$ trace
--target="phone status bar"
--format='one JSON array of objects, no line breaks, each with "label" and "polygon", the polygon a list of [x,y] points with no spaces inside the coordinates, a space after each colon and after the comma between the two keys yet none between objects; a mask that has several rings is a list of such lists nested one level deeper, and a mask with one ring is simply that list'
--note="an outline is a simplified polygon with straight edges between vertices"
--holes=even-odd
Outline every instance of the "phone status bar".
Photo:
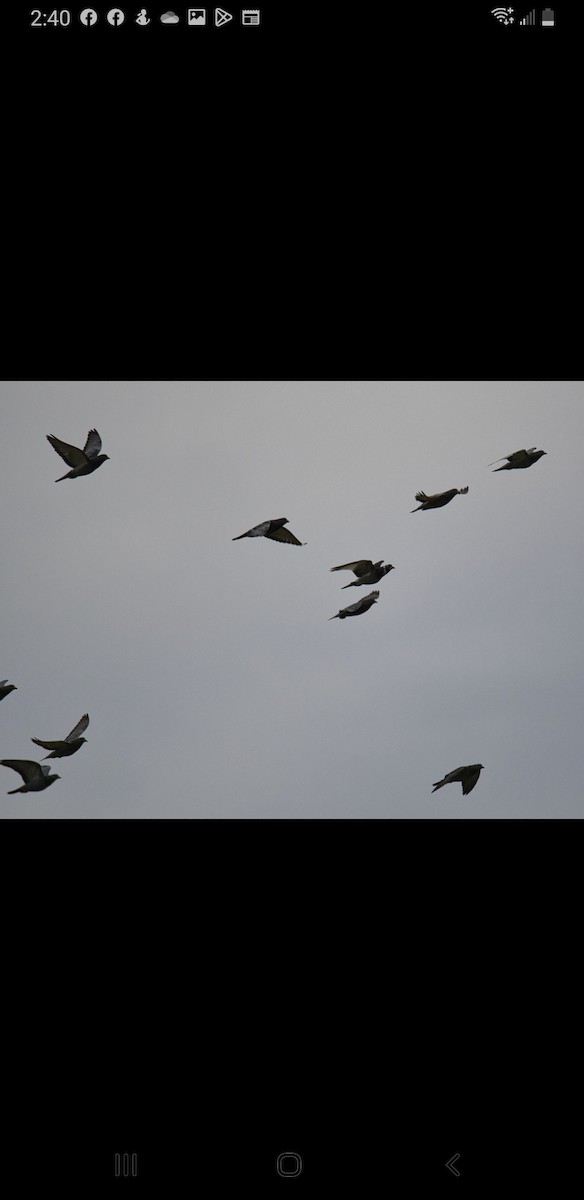
[{"label": "phone status bar", "polygon": [[75,27],[90,30],[101,27],[116,30],[133,26],[144,29],[151,27],[175,27],[179,26],[195,28],[207,27],[222,28],[232,24],[246,29],[261,28],[263,21],[262,8],[227,9],[223,7],[151,8],[134,6],[125,8],[115,6],[105,9],[86,7],[79,9],[56,8],[36,9],[29,10],[28,25],[35,29],[64,29]]}]

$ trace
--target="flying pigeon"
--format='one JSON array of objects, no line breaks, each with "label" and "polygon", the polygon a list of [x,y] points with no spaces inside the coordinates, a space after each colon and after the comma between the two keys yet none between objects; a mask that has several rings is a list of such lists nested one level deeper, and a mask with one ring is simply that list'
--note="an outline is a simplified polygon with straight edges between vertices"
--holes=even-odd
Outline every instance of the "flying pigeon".
[{"label": "flying pigeon", "polygon": [[445,492],[428,496],[422,491],[418,492],[415,497],[420,503],[419,508],[410,511],[427,510],[441,507],[447,504],[458,494],[466,494],[469,490],[468,486],[459,489],[454,488]]},{"label": "flying pigeon", "polygon": [[[496,468],[496,471],[515,469],[524,469],[529,467],[547,453],[542,450],[538,450],[534,447],[528,450],[522,449],[504,457],[508,460],[503,466]],[[496,465],[494,463],[504,461],[500,459],[487,465]]]},{"label": "flying pigeon", "polygon": [[341,610],[330,619],[338,618],[343,619],[350,616],[359,615],[365,612],[376,602],[379,595],[379,590],[374,590],[365,597],[351,605]]},{"label": "flying pigeon", "polygon": [[355,560],[357,561],[341,565],[330,569],[331,571],[350,570],[357,576],[356,580],[344,586],[342,590],[349,587],[356,586],[364,586],[379,582],[388,572],[395,568],[390,564],[382,565],[383,559],[373,564],[372,560]]},{"label": "flying pigeon", "polygon": [[483,764],[474,764],[457,768],[449,773],[440,781],[433,785],[433,793],[446,784],[453,782],[461,782],[463,795],[468,794],[475,786],[479,778],[481,770],[484,769]]},{"label": "flying pigeon", "polygon": [[45,435],[55,450],[72,469],[55,481],[60,481],[66,478],[76,478],[80,476],[89,474],[96,470],[109,456],[99,453],[102,445],[101,439],[97,431],[94,429],[89,431],[85,445],[82,450],[61,441],[53,435]]},{"label": "flying pigeon", "polygon": [[263,536],[275,540],[295,545],[304,545],[307,543],[301,543],[290,531],[283,528],[288,522],[288,518],[279,518],[265,521],[232,540],[237,540],[248,537],[259,537]]},{"label": "flying pigeon", "polygon": [[50,741],[45,741],[32,737],[31,740],[36,744],[51,751],[45,758],[58,758],[71,755],[78,751],[87,739],[79,735],[87,729],[89,722],[89,715],[85,713],[74,728],[67,736],[64,740]]},{"label": "flying pigeon", "polygon": [[57,774],[50,775],[51,767],[31,760],[0,760],[0,764],[10,768],[20,774],[24,782],[23,786],[10,790],[7,794],[23,793],[41,791],[48,787],[61,777]]},{"label": "flying pigeon", "polygon": [[4,680],[0,681],[0,701],[6,697],[12,690],[17,690],[16,685],[8,684],[7,678]]}]

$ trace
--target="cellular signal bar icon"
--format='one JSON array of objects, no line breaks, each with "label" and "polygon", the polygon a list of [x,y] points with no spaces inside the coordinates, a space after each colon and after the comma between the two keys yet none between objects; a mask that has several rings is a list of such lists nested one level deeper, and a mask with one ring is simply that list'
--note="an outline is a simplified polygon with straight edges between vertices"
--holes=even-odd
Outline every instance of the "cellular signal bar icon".
[{"label": "cellular signal bar icon", "polygon": [[536,25],[536,10],[534,9],[528,14],[520,20],[519,25]]}]

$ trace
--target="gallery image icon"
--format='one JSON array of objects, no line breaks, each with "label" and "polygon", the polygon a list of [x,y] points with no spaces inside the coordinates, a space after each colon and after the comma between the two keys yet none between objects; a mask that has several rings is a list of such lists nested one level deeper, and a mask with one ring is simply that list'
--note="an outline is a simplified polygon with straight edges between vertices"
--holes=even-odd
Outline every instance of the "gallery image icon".
[{"label": "gallery image icon", "polygon": [[93,8],[86,8],[80,12],[79,17],[80,22],[85,26],[90,27],[96,23],[98,19],[98,14]]},{"label": "gallery image icon", "polygon": [[260,9],[244,9],[242,12],[242,26],[256,26],[260,24]]},{"label": "gallery image icon", "polygon": [[125,15],[123,11],[117,7],[108,11],[107,16],[107,20],[109,24],[115,27],[118,27],[122,25],[125,19]]},{"label": "gallery image icon", "polygon": [[198,8],[191,8],[187,10],[187,25],[206,25],[206,9]]},{"label": "gallery image icon", "polygon": [[215,8],[214,15],[214,22],[216,27],[220,27],[231,21],[234,15],[221,8]]}]

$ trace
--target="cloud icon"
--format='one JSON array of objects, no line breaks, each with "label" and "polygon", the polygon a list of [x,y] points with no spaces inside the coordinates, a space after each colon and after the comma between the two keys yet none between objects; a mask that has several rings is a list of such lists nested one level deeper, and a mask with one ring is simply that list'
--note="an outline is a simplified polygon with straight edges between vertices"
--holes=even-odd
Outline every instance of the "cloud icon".
[{"label": "cloud icon", "polygon": [[172,24],[179,23],[179,18],[173,11],[169,10],[160,16],[160,21],[163,23]]}]

